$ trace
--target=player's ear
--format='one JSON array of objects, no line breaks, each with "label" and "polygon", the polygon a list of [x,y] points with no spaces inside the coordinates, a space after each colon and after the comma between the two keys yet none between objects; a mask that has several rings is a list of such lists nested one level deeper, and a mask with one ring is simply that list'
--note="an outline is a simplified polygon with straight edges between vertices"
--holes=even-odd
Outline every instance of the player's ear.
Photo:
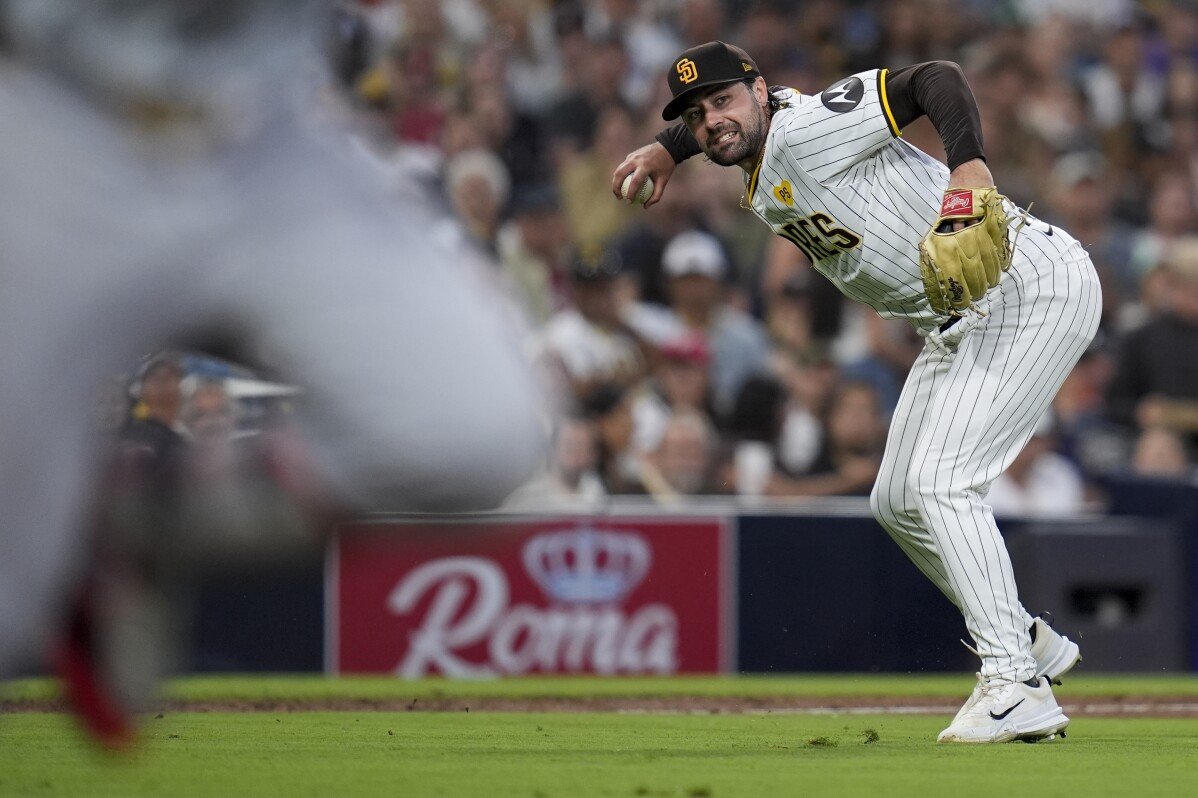
[{"label": "player's ear", "polygon": [[768,85],[763,77],[757,76],[754,80],[751,89],[757,103],[761,105],[768,105],[769,97]]}]

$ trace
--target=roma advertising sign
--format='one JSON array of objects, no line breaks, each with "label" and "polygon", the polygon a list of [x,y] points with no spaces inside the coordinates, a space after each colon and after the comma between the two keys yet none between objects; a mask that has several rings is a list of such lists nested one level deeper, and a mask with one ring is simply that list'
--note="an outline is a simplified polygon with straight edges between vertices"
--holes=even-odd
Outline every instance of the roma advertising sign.
[{"label": "roma advertising sign", "polygon": [[326,663],[332,672],[392,672],[407,679],[425,676],[480,677],[537,673],[660,674],[728,671],[731,665],[731,543],[722,520],[711,518],[568,518],[464,522],[365,522],[341,526],[330,549],[326,585]]}]

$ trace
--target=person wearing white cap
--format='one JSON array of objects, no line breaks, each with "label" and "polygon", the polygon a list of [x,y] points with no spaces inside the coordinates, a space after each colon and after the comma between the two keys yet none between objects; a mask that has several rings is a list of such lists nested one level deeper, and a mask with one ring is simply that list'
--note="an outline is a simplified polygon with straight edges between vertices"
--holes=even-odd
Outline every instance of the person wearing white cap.
[{"label": "person wearing white cap", "polygon": [[750,316],[727,303],[723,283],[729,266],[723,246],[715,236],[699,230],[692,230],[680,234],[671,240],[663,254],[663,269],[668,279],[668,291],[672,308],[686,327],[706,335],[711,352],[710,376],[716,410],[723,412],[730,408],[740,387],[748,377],[766,368],[769,354],[768,340],[761,326]]}]

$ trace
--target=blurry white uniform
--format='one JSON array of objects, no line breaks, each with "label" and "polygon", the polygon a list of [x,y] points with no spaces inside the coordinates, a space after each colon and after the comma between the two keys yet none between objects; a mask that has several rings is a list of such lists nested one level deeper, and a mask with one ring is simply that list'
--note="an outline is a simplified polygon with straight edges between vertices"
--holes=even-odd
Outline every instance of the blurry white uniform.
[{"label": "blurry white uniform", "polygon": [[[368,510],[438,509],[496,504],[531,472],[540,453],[536,391],[497,305],[454,254],[429,242],[430,221],[417,201],[396,202],[366,161],[350,157],[339,136],[315,129],[314,91],[302,98],[300,76],[314,73],[316,28],[307,2],[188,2],[16,0],[0,4],[18,59],[0,62],[0,459],[0,675],[38,653],[83,547],[82,514],[95,464],[91,412],[102,379],[130,367],[139,354],[213,326],[238,332],[262,359],[308,389],[302,420],[317,467],[340,498]],[[121,112],[130,103],[178,102],[190,117],[167,132],[150,135]]]}]

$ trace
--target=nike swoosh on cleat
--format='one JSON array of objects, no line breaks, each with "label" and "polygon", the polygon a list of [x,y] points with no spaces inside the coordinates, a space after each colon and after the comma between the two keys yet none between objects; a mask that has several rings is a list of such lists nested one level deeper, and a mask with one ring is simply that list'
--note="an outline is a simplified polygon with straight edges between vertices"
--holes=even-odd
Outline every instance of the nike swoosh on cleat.
[{"label": "nike swoosh on cleat", "polygon": [[1001,713],[996,715],[992,710],[989,714],[993,720],[1000,720],[1004,719],[1015,709],[1027,699],[1021,699],[1021,701],[1013,705]]}]

